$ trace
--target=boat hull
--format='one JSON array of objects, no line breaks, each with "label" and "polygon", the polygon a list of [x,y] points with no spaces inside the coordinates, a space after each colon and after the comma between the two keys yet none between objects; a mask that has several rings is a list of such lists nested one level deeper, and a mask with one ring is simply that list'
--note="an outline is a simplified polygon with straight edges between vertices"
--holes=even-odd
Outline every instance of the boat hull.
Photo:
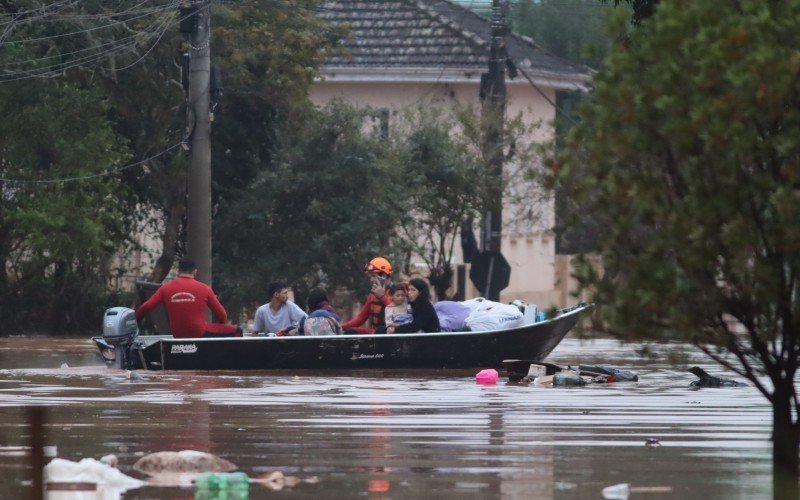
[{"label": "boat hull", "polygon": [[[372,335],[347,335],[312,337],[263,337],[176,339],[172,337],[142,337],[134,344],[130,357],[133,368],[145,368],[151,370],[254,370],[277,369],[389,369],[501,367],[503,359],[519,359],[542,360],[559,344],[589,306],[579,306],[550,320],[514,329],[499,331]],[[95,342],[102,348],[102,338],[94,338]]]}]

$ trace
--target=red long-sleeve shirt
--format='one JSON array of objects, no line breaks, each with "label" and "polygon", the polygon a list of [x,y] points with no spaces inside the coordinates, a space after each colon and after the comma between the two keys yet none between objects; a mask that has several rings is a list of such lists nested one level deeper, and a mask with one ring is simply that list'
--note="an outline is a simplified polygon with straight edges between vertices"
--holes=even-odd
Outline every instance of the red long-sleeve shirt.
[{"label": "red long-sleeve shirt", "polygon": [[141,320],[160,304],[164,304],[168,313],[170,328],[174,337],[179,338],[187,338],[202,337],[207,328],[205,317],[206,306],[210,309],[217,323],[225,323],[227,319],[227,313],[209,286],[188,276],[181,276],[163,285],[151,297],[136,310],[136,319]]},{"label": "red long-sleeve shirt", "polygon": [[360,312],[351,320],[342,324],[343,330],[361,327],[372,315],[372,328],[370,333],[374,333],[374,329],[380,326],[385,326],[385,318],[384,313],[385,307],[391,303],[391,298],[387,292],[381,298],[377,298],[373,293],[370,293],[367,298]]}]

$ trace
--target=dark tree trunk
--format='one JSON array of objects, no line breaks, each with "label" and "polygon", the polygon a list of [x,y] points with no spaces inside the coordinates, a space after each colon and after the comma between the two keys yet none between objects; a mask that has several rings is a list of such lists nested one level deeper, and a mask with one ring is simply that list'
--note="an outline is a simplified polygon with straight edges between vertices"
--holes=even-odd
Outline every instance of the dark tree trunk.
[{"label": "dark tree trunk", "polygon": [[[54,270],[52,278],[52,295],[49,306],[50,323],[50,332],[55,333],[62,333],[68,330],[69,326],[69,314],[68,316],[69,305],[65,296],[66,285],[65,281],[66,271],[66,264],[63,262],[54,262]],[[77,297],[72,299],[78,299]]]},{"label": "dark tree trunk", "polygon": [[174,263],[181,223],[186,212],[186,207],[184,203],[178,203],[171,208],[166,218],[164,232],[162,238],[162,254],[157,260],[148,280],[154,283],[160,283],[165,279]]},{"label": "dark tree trunk", "polygon": [[800,427],[792,414],[792,380],[783,382],[776,387],[773,396],[773,496],[775,500],[781,499],[799,499],[800,491],[798,485],[800,460],[799,456],[800,448]]},{"label": "dark tree trunk", "polygon": [[448,299],[447,292],[452,284],[453,273],[450,265],[445,267],[431,270],[428,279],[433,290],[437,301],[446,300]]}]

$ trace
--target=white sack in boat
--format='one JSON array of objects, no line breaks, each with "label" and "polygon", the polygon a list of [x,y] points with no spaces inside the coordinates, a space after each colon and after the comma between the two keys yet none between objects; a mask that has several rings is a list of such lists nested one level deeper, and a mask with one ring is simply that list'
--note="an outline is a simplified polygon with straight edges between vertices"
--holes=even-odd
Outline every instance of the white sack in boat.
[{"label": "white sack in boat", "polygon": [[470,308],[471,312],[465,321],[466,326],[473,331],[487,331],[508,329],[523,326],[523,314],[516,306],[487,300],[481,297],[462,302],[462,304]]}]

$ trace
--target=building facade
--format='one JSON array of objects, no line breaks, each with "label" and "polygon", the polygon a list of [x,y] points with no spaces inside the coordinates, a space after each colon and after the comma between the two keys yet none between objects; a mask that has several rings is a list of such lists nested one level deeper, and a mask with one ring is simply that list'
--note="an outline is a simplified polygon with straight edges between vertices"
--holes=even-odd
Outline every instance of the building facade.
[{"label": "building facade", "polygon": [[[460,5],[444,0],[340,0],[323,2],[319,15],[328,22],[344,28],[350,33],[340,50],[330,56],[321,68],[321,77],[312,89],[310,97],[315,104],[322,105],[337,99],[359,106],[368,106],[383,111],[390,130],[393,115],[420,106],[480,106],[481,74],[488,70],[491,26],[488,20]],[[501,292],[501,300],[521,299],[544,307],[568,305],[569,262],[555,255],[554,200],[531,197],[520,204],[505,201],[502,252],[512,269],[509,287]],[[540,124],[531,140],[547,140],[553,137],[558,92],[588,89],[592,75],[588,68],[565,61],[545,51],[530,39],[509,34],[506,41],[509,64],[517,69],[518,76],[506,79],[508,102],[505,116],[521,116],[527,125]],[[539,216],[521,221],[514,214],[535,209]],[[467,284],[467,298],[480,295],[479,291]],[[462,255],[456,254],[454,266],[463,262]]]}]

